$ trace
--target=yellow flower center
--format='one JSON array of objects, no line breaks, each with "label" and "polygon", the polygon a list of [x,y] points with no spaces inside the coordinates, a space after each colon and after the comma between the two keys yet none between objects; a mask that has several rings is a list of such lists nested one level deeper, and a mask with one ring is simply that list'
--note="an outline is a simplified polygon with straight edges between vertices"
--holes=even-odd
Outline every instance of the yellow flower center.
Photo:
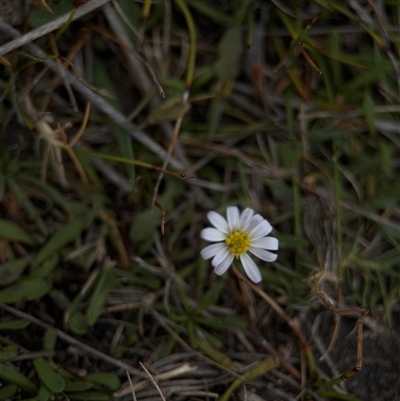
[{"label": "yellow flower center", "polygon": [[247,233],[236,230],[231,232],[230,232],[226,239],[225,238],[225,242],[230,251],[234,256],[236,258],[237,258],[244,253],[248,251],[249,247],[250,239],[250,235]]}]

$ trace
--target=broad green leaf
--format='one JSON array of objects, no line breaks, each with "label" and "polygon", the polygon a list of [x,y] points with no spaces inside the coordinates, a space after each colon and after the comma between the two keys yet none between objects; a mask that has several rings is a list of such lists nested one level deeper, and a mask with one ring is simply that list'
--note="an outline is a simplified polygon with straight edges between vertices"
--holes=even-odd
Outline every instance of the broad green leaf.
[{"label": "broad green leaf", "polygon": [[107,387],[111,390],[115,391],[120,388],[121,384],[119,378],[115,374],[109,373],[99,372],[95,372],[97,373],[92,373],[88,374],[85,378],[85,380],[99,384],[100,384]]},{"label": "broad green leaf", "polygon": [[307,241],[304,237],[300,237],[296,235],[290,234],[280,234],[279,237],[279,241],[285,248],[292,249],[296,249],[300,250],[309,245]]},{"label": "broad green leaf", "polygon": [[90,392],[78,392],[74,393],[74,392],[68,394],[70,400],[85,401],[107,401],[111,398],[108,394],[100,392],[94,391]]},{"label": "broad green leaf", "polygon": [[241,28],[238,26],[234,26],[225,32],[219,44],[219,57],[215,67],[216,69],[217,75],[222,85],[234,80],[237,76],[239,72],[239,61],[243,51]]},{"label": "broad green leaf", "polygon": [[44,350],[46,350],[50,351],[54,350],[57,339],[57,333],[54,328],[51,328],[47,329],[44,335],[43,342],[43,346]]},{"label": "broad green leaf", "polygon": [[49,277],[56,266],[58,266],[59,258],[58,253],[54,253],[48,260],[45,260],[40,268],[32,271],[27,277],[32,278],[42,278]]},{"label": "broad green leaf", "polygon": [[38,390],[35,384],[18,371],[12,367],[6,364],[0,363],[0,378],[4,380],[9,383],[17,385],[17,387],[30,392],[34,392]]},{"label": "broad green leaf", "polygon": [[387,144],[382,141],[380,142],[379,143],[379,162],[381,170],[384,174],[388,175],[388,176],[392,174],[393,168],[394,167],[392,161],[393,155],[395,151],[395,147],[389,144]]},{"label": "broad green leaf", "polygon": [[7,262],[0,266],[0,286],[6,286],[12,283],[18,279],[28,265],[29,261],[25,258],[21,258]]},{"label": "broad green leaf", "polygon": [[25,299],[33,300],[38,299],[45,295],[51,288],[51,283],[47,280],[39,278],[41,279],[25,279],[21,280],[5,289],[0,291],[0,299],[2,303],[16,303]]},{"label": "broad green leaf", "polygon": [[104,308],[104,303],[109,291],[115,287],[116,283],[115,279],[112,274],[109,267],[105,267],[100,276],[97,283],[94,291],[91,297],[87,313],[87,317],[89,325],[95,324],[98,318],[102,312]]},{"label": "broad green leaf", "polygon": [[33,9],[35,10],[31,12],[28,22],[32,28],[37,28],[55,19],[60,16],[72,11],[74,5],[70,2],[65,0],[57,4],[52,3],[51,6],[52,13],[45,7]]},{"label": "broad green leaf", "polygon": [[65,386],[65,382],[63,378],[51,368],[49,364],[42,358],[35,358],[33,361],[36,370],[42,382],[54,393],[59,393],[63,391]]},{"label": "broad green leaf", "polygon": [[31,235],[27,233],[24,229],[17,224],[11,221],[3,219],[0,219],[0,238],[4,238],[9,240],[23,243],[27,245],[35,245],[35,241]]},{"label": "broad green leaf", "polygon": [[130,233],[130,238],[134,243],[144,241],[148,239],[153,238],[155,232],[159,226],[161,222],[161,214],[158,209],[154,209],[154,213],[152,210],[147,210],[135,216],[135,218],[131,226]]},{"label": "broad green leaf", "polygon": [[68,224],[62,229],[56,232],[52,238],[44,245],[38,254],[36,258],[36,263],[41,264],[56,252],[60,250],[66,245],[76,239],[80,234],[86,225],[83,219],[77,218]]},{"label": "broad green leaf", "polygon": [[192,0],[188,0],[188,5],[199,13],[205,15],[216,23],[228,26],[231,26],[232,22],[231,16],[224,12],[222,8],[217,6],[216,4],[210,3],[204,1]]},{"label": "broad green leaf", "polygon": [[81,392],[89,390],[93,387],[93,383],[89,382],[79,381],[75,381],[67,380],[64,388],[64,392]]},{"label": "broad green leaf", "polygon": [[53,394],[47,386],[42,383],[42,384],[39,391],[39,401],[48,401],[52,399],[53,397],[54,399]]},{"label": "broad green leaf", "polygon": [[3,387],[0,387],[0,401],[4,401],[12,399],[12,398],[15,394],[18,388],[17,387],[15,384],[11,384]]},{"label": "broad green leaf", "polygon": [[[27,327],[30,323],[28,320],[22,319],[13,319],[15,320],[3,321],[5,322],[0,322],[0,330],[20,330]],[[1,302],[1,297],[0,300]]]},{"label": "broad green leaf", "polygon": [[75,334],[79,335],[83,335],[87,332],[89,325],[85,315],[81,312],[80,311],[76,311],[70,318],[68,321],[68,326]]},{"label": "broad green leaf", "polygon": [[[132,1],[128,0],[118,0],[119,6],[120,4],[121,9],[124,13],[124,17],[125,17],[130,21],[130,25],[137,29],[139,29],[141,17],[140,19],[141,14],[139,5]],[[137,31],[133,32],[131,27],[127,24],[124,18],[121,18],[121,22],[132,43],[136,48],[138,40]]]},{"label": "broad green leaf", "polygon": [[293,143],[291,144],[287,143],[277,144],[277,149],[279,157],[281,161],[282,166],[292,168],[297,168],[303,154],[303,148],[297,143]]},{"label": "broad green leaf", "polygon": [[0,349],[0,361],[4,361],[13,358],[18,355],[18,347],[13,345],[11,346],[6,346]]}]

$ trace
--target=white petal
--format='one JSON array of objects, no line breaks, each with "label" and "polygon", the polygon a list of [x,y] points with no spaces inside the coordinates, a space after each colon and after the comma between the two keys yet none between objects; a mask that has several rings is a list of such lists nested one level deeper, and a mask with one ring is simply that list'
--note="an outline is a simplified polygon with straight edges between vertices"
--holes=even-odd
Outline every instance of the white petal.
[{"label": "white petal", "polygon": [[257,214],[251,218],[251,219],[250,223],[248,227],[248,231],[250,231],[254,229],[257,226],[263,221],[265,220],[261,215]]},{"label": "white petal", "polygon": [[232,230],[238,229],[239,221],[239,211],[237,207],[234,207],[232,206],[227,208],[227,222],[228,220],[229,229]]},{"label": "white petal", "polygon": [[201,238],[207,241],[214,242],[224,241],[226,238],[226,234],[225,234],[218,230],[214,228],[206,228],[201,231]]},{"label": "white petal", "polygon": [[261,281],[261,275],[259,271],[259,270],[254,262],[249,256],[249,255],[245,253],[240,256],[241,261],[244,269],[246,273],[252,282],[257,283]]},{"label": "white petal", "polygon": [[230,253],[229,249],[225,246],[222,250],[218,252],[212,260],[211,263],[213,267],[217,266],[223,262],[227,257]]},{"label": "white petal", "polygon": [[259,248],[250,247],[249,250],[252,253],[260,259],[261,259],[268,262],[272,262],[276,260],[277,258],[277,254],[275,254],[266,250]]},{"label": "white petal", "polygon": [[216,266],[215,265],[214,271],[217,275],[221,275],[227,271],[231,264],[233,260],[233,255],[229,254],[223,262]]},{"label": "white petal", "polygon": [[276,238],[270,237],[263,237],[251,241],[250,246],[250,247],[267,249],[268,250],[278,250],[279,244],[278,240]]},{"label": "white petal", "polygon": [[267,235],[272,231],[272,227],[270,223],[266,220],[264,218],[262,222],[260,222],[255,228],[254,227],[250,233],[250,237],[253,239],[256,239]]},{"label": "white petal", "polygon": [[242,213],[239,220],[239,224],[238,229],[241,231],[246,231],[249,226],[251,220],[253,216],[254,212],[252,209],[248,208],[246,208]]},{"label": "white petal", "polygon": [[211,224],[220,231],[224,233],[228,233],[229,229],[228,224],[224,217],[223,217],[219,214],[213,211],[209,211],[211,212],[208,212],[207,217]]},{"label": "white petal", "polygon": [[223,243],[216,243],[218,244],[213,244],[208,246],[201,250],[201,254],[202,258],[206,260],[216,256],[217,253],[223,251],[225,248],[226,250],[226,245]]}]

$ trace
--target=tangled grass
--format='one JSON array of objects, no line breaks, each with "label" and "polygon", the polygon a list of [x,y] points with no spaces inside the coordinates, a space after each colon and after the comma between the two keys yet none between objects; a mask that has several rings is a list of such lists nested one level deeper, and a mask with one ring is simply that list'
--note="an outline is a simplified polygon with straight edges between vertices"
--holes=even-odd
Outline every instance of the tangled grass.
[{"label": "tangled grass", "polygon": [[[20,3],[4,3],[0,15],[1,96],[0,209],[0,400],[235,400],[325,400],[400,401],[400,339],[400,64],[399,5],[394,1],[307,1],[291,2],[180,0],[157,2],[91,0],[87,2],[32,2],[29,13]],[[270,265],[258,260],[263,282],[256,286],[244,278],[239,264],[219,278],[199,255],[205,244],[200,238],[209,209],[223,213],[228,206],[250,207],[269,220],[280,243],[278,260]]]}]

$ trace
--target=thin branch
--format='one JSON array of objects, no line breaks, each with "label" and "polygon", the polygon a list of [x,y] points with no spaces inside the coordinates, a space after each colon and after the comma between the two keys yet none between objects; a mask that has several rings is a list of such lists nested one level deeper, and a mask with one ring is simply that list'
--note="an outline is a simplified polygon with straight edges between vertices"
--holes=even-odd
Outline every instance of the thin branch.
[{"label": "thin branch", "polygon": [[[140,130],[136,130],[127,120],[125,116],[99,95],[91,90],[88,86],[83,83],[81,79],[66,69],[65,74],[71,85],[78,92],[100,110],[109,117],[117,124],[126,131],[135,139],[151,151],[164,160],[167,156],[167,152],[157,143],[146,134]],[[27,48],[31,55],[40,59],[54,72],[57,74],[59,73],[59,68],[56,62],[48,59],[48,55],[37,45],[31,43],[27,44]],[[3,20],[0,15],[0,30],[4,33],[15,38],[20,36],[19,31],[14,28]],[[170,164],[179,170],[183,170],[182,164],[177,160],[171,156],[170,160]]]},{"label": "thin branch", "polygon": [[[67,22],[70,17],[71,11],[65,14],[48,23],[43,25],[36,29],[16,38],[0,47],[0,55],[4,55],[14,50],[39,38],[59,28]],[[109,2],[111,0],[91,0],[78,8],[72,20],[75,20],[93,11]],[[0,29],[3,30],[3,26],[7,23],[5,23],[0,16]]]},{"label": "thin branch", "polygon": [[139,361],[140,364],[143,369],[149,377],[151,381],[159,393],[163,401],[167,401],[166,400],[161,390],[161,389],[156,381],[147,369],[143,364],[143,363]]}]

